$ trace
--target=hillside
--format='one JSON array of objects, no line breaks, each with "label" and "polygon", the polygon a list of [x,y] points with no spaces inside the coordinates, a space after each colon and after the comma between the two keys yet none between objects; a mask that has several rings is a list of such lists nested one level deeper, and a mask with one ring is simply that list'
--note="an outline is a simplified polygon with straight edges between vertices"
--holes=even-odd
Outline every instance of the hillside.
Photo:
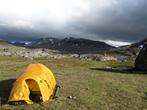
[{"label": "hillside", "polygon": [[39,48],[34,49],[26,48],[26,46],[20,45],[24,43],[15,42],[15,44],[11,42],[0,40],[0,56],[19,56],[28,58],[43,57],[65,57],[61,55],[60,55],[58,51],[49,49],[37,49]]},{"label": "hillside", "polygon": [[145,40],[142,40],[138,42],[134,43],[130,45],[122,46],[114,49],[107,53],[113,53],[122,55],[131,56],[137,56],[138,54],[138,53],[142,47],[143,45],[147,43],[147,39],[143,39]]},{"label": "hillside", "polygon": [[[139,42],[124,46],[118,47],[116,48],[107,44],[103,42],[98,41],[94,41],[86,39],[78,38],[71,38],[73,37],[61,39],[49,37],[50,38],[44,38],[38,39],[32,42],[23,42],[25,41],[11,42],[12,43],[5,41],[0,40],[0,48],[2,53],[4,49],[5,50],[10,50],[7,52],[16,53],[21,53],[17,51],[19,51],[24,50],[22,51],[26,50],[26,52],[20,52],[24,54],[29,53],[31,53],[31,56],[36,56],[38,56],[36,52],[36,50],[34,55],[34,52],[30,52],[35,49],[39,52],[39,56],[45,55],[45,56],[49,56],[47,54],[53,53],[68,54],[100,54],[104,55],[105,53],[108,55],[116,56],[117,57],[124,56],[131,57],[135,58],[143,45],[147,42],[147,39],[145,39]],[[43,50],[48,50],[46,51],[41,51]]]},{"label": "hillside", "polygon": [[78,54],[95,53],[107,51],[113,49],[114,47],[107,44],[103,42],[97,41],[87,40],[89,39],[75,38],[70,37],[68,38],[61,39],[53,38],[42,38],[35,41],[29,44],[29,47],[34,48],[47,48],[57,50],[63,53],[76,53]]},{"label": "hillside", "polygon": [[0,40],[0,48],[15,48],[17,47],[11,44],[10,43],[10,42],[2,40]]}]

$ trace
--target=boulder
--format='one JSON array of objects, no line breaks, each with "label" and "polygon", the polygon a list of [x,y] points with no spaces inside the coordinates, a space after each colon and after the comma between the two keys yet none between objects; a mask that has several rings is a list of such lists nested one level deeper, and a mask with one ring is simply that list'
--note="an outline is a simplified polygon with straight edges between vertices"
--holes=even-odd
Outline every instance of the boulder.
[{"label": "boulder", "polygon": [[147,70],[147,44],[144,44],[143,48],[141,49],[135,61],[135,69],[140,70],[144,70],[142,71]]}]

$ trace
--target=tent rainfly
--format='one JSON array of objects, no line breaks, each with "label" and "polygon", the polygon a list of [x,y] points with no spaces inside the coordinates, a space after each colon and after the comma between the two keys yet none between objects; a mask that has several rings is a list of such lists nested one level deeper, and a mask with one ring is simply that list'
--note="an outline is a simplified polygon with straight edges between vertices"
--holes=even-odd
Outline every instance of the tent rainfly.
[{"label": "tent rainfly", "polygon": [[14,103],[25,102],[23,103],[29,104],[33,104],[34,101],[42,101],[44,102],[49,100],[49,98],[55,94],[56,87],[56,81],[54,76],[52,72],[47,67],[42,64],[30,64],[26,69],[23,74],[22,74],[18,77],[13,85],[13,87],[10,94],[8,102],[13,104]]}]

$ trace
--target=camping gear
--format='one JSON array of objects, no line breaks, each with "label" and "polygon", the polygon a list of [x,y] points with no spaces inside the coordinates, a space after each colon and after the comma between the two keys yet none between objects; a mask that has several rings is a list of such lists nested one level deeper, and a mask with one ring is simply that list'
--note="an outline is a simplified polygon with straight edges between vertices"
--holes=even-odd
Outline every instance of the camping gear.
[{"label": "camping gear", "polygon": [[58,85],[56,85],[56,86],[53,98],[58,98],[59,96],[59,89],[62,88]]},{"label": "camping gear", "polygon": [[20,75],[17,79],[13,85],[13,87],[10,94],[8,102],[11,104],[15,103],[24,102],[27,104],[33,104],[33,102],[44,102],[49,100],[49,98],[55,94],[55,90],[57,85],[56,86],[56,81],[54,76],[50,69],[49,69],[45,66],[42,64],[30,64],[26,69],[23,74]]}]

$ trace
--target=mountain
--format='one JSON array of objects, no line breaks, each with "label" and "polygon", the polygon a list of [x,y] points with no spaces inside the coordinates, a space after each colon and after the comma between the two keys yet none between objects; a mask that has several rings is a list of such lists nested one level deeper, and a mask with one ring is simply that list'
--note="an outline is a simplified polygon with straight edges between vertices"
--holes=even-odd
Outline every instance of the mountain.
[{"label": "mountain", "polygon": [[35,41],[29,44],[29,47],[34,48],[47,48],[51,49],[58,50],[63,53],[76,53],[81,54],[92,53],[96,53],[101,52],[108,51],[114,48],[116,47],[114,47],[109,45],[103,42],[90,40],[81,38],[74,38],[72,37],[61,39],[49,37],[50,38],[42,38]]},{"label": "mountain", "polygon": [[27,42],[25,41],[14,41],[10,42],[2,40],[0,40],[0,47],[1,49],[6,48],[18,48],[18,46],[22,47],[37,48],[45,48],[60,51],[62,53],[70,53],[75,54],[73,53],[80,54],[87,54],[100,53],[104,53],[104,52],[108,54],[131,56],[136,56],[140,50],[142,46],[143,45],[147,43],[147,38],[141,41],[134,43],[133,44],[119,47],[116,48],[107,44],[103,42],[90,40],[81,38],[76,38],[70,37],[61,39],[57,38],[50,37],[48,38],[42,38],[32,41]]},{"label": "mountain", "polygon": [[30,46],[28,45],[32,43],[28,41],[13,41],[9,42],[9,43],[16,46],[25,47]]},{"label": "mountain", "polygon": [[135,43],[130,46],[132,48],[138,48],[143,47],[141,46],[147,43],[147,38],[145,39],[142,40],[142,41]]},{"label": "mountain", "polygon": [[139,52],[143,45],[147,43],[147,38],[145,39],[140,41],[132,44],[130,45],[122,46],[114,49],[109,52],[110,53],[114,53],[121,54],[129,56],[137,56]]}]

